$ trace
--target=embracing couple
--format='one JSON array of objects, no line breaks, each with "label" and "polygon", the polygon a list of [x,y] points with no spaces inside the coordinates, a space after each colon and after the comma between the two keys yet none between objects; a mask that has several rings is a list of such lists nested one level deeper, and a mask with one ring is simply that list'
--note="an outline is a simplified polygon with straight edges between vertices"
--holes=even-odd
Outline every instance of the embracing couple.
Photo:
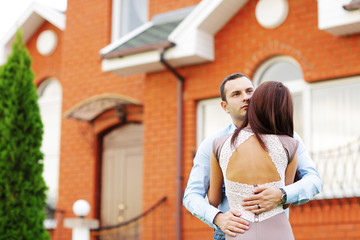
[{"label": "embracing couple", "polygon": [[272,81],[263,83],[255,90],[252,82],[246,75],[235,73],[226,77],[220,85],[221,105],[225,112],[229,114],[232,120],[232,124],[215,134],[207,138],[202,142],[197,151],[184,195],[183,204],[192,214],[215,229],[214,240],[222,239],[235,240],[245,239],[250,240],[287,240],[294,239],[293,233],[287,217],[289,204],[299,205],[308,201],[322,190],[322,183],[313,163],[300,138],[293,130],[293,104],[289,90],[282,83]]}]

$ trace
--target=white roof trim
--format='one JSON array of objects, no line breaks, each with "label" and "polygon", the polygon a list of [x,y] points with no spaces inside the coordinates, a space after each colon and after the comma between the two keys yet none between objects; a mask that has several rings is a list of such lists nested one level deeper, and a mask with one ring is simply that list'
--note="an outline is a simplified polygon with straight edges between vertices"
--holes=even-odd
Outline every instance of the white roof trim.
[{"label": "white roof trim", "polygon": [[[175,67],[197,64],[214,60],[214,36],[249,0],[202,0],[195,8],[179,25],[169,36],[169,40],[177,45],[168,50],[165,55],[166,60]],[[122,58],[106,59],[102,60],[102,67],[103,71],[109,71],[121,75],[125,75],[157,71],[164,69],[159,60],[159,51],[150,51],[131,55]]]},{"label": "white roof trim", "polygon": [[182,35],[191,28],[200,29],[209,33],[213,35],[219,31],[243,6],[248,0],[202,0],[198,5],[179,25],[170,35],[169,38],[170,41],[174,41]]},{"label": "white roof trim", "polygon": [[45,20],[49,22],[61,30],[65,30],[66,20],[65,14],[34,1],[24,12],[21,16],[1,40],[0,38],[1,46],[10,47],[11,43],[15,36],[17,29],[21,28],[23,32],[23,37],[25,42],[30,39],[37,29],[42,25]]}]

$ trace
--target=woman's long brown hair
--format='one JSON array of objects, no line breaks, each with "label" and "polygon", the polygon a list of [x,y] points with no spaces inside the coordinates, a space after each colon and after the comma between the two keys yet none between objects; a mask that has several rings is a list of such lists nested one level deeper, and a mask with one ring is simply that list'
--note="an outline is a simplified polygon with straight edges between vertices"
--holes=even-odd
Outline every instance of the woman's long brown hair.
[{"label": "woman's long brown hair", "polygon": [[240,131],[249,124],[253,132],[264,150],[268,150],[267,149],[260,135],[264,134],[287,135],[293,138],[293,104],[291,95],[287,87],[280,82],[270,81],[261,84],[255,91],[250,101],[244,122],[234,133],[231,140],[231,144],[234,146]]}]

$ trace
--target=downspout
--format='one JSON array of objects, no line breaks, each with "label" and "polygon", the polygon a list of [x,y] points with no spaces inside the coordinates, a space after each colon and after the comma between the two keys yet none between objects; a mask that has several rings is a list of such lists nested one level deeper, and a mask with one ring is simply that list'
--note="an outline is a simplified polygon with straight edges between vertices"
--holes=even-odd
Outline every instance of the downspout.
[{"label": "downspout", "polygon": [[177,85],[177,107],[178,105],[177,112],[177,146],[176,161],[177,165],[176,176],[176,193],[177,191],[176,200],[176,227],[175,225],[176,231],[176,240],[181,240],[182,234],[181,235],[182,225],[181,215],[182,205],[182,178],[183,180],[182,171],[182,156],[183,124],[182,120],[183,118],[183,85],[185,78],[181,75],[165,60],[164,55],[166,49],[162,48],[160,52],[160,62],[171,72],[178,78]]}]

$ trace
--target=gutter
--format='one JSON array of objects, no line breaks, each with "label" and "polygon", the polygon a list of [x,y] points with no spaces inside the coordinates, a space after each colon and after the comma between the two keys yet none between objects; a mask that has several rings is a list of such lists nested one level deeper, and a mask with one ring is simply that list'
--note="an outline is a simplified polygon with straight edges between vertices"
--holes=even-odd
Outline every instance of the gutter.
[{"label": "gutter", "polygon": [[180,74],[165,60],[164,55],[167,48],[162,48],[160,51],[160,61],[166,68],[168,70],[177,77],[178,81],[177,82],[177,107],[178,105],[177,112],[177,144],[176,163],[177,167],[176,174],[176,203],[175,201],[176,207],[176,211],[175,215],[176,219],[175,225],[176,240],[182,240],[182,221],[181,217],[182,203],[182,182],[183,178],[182,173],[182,158],[183,122],[182,123],[183,115],[183,86],[185,78]]}]

